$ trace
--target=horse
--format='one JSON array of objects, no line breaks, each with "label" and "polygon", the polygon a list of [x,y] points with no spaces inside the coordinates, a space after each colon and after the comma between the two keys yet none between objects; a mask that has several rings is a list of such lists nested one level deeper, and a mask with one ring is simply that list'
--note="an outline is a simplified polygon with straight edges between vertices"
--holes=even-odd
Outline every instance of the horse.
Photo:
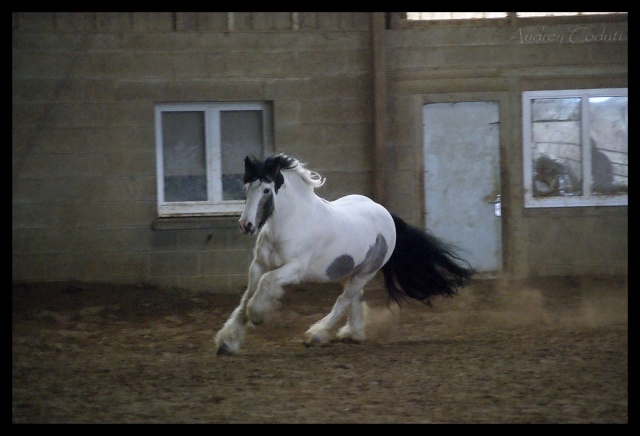
[{"label": "horse", "polygon": [[[253,156],[246,156],[244,161],[245,171],[243,179],[246,196],[245,206],[239,221],[240,231],[246,235],[258,234],[248,274],[248,285],[238,305],[215,336],[216,355],[232,355],[238,353],[244,341],[247,327],[263,324],[266,314],[275,309],[284,292],[283,286],[302,283],[340,283],[343,289],[330,312],[304,332],[304,346],[326,345],[333,340],[360,344],[365,340],[364,301],[363,288],[381,269],[389,299],[398,303],[407,297],[431,305],[431,298],[437,296],[451,297],[471,280],[476,271],[456,253],[456,248],[424,230],[409,224],[366,196],[353,194],[329,201],[318,196],[314,189],[323,185],[326,179],[295,158],[281,153],[270,155],[262,161]],[[332,330],[344,316],[348,311],[347,322],[333,335]]]}]

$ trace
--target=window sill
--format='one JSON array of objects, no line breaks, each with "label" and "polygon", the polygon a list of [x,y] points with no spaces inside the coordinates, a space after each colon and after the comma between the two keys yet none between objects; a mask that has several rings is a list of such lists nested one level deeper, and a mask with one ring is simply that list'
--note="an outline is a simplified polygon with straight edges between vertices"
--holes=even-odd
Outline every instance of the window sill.
[{"label": "window sill", "polygon": [[152,222],[151,227],[154,230],[168,230],[191,229],[237,229],[239,214],[238,215],[216,216],[196,216],[174,217],[158,217]]}]

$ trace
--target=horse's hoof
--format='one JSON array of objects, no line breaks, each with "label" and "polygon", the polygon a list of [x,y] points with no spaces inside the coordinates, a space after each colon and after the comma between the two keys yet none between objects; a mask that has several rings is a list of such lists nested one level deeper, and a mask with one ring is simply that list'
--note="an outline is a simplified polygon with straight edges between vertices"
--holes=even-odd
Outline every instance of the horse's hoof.
[{"label": "horse's hoof", "polygon": [[217,350],[217,353],[215,353],[219,356],[228,355],[232,355],[236,354],[224,343],[221,343]]},{"label": "horse's hoof", "polygon": [[308,347],[317,346],[323,346],[328,345],[329,341],[328,338],[321,337],[308,334],[306,334],[303,343],[308,349]]},{"label": "horse's hoof", "polygon": [[252,319],[252,317],[249,317],[250,322],[255,326],[261,325],[264,321],[264,318],[260,317],[255,317],[255,315]]},{"label": "horse's hoof", "polygon": [[256,326],[262,324],[264,321],[264,317],[254,311],[248,310],[247,308],[246,315],[247,317],[252,324]]},{"label": "horse's hoof", "polygon": [[337,337],[338,340],[343,343],[354,344],[359,344],[364,342],[365,336],[363,333],[356,333],[350,329],[344,328],[338,332]]}]

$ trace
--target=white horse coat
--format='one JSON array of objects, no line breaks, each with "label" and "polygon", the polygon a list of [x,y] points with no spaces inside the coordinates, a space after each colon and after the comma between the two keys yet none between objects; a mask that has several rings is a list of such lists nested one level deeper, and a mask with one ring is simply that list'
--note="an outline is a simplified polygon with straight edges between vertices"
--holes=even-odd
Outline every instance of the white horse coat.
[{"label": "white horse coat", "polygon": [[357,274],[369,274],[376,271],[389,259],[395,245],[395,228],[392,217],[383,207],[366,197],[358,195],[351,195],[332,202],[328,202],[313,194],[306,203],[297,203],[293,208],[283,209],[293,212],[284,219],[280,219],[280,201],[286,202],[285,196],[295,183],[304,183],[298,174],[285,174],[285,183],[279,194],[274,199],[275,209],[273,217],[263,227],[258,237],[255,252],[256,260],[265,270],[273,270],[291,263],[298,268],[291,267],[289,283],[345,281]]},{"label": "white horse coat", "polygon": [[[331,202],[316,196],[314,189],[325,183],[320,175],[307,169],[296,159],[281,154],[267,158],[263,163],[248,156],[245,160],[245,175],[246,205],[239,221],[242,232],[249,235],[259,232],[249,273],[249,283],[239,305],[216,336],[217,354],[233,354],[240,350],[248,323],[258,326],[284,293],[282,286],[304,282],[339,282],[343,288],[330,313],[307,330],[304,342],[307,346],[330,342],[332,335],[331,330],[349,308],[347,323],[336,333],[339,340],[360,342],[365,339],[362,289],[390,260],[396,248],[397,228],[402,228],[407,232],[416,230],[367,197],[360,195],[349,195]],[[411,287],[418,282],[413,276],[403,286],[401,278],[404,261],[399,259],[385,270],[385,281],[391,298],[402,292],[414,298],[423,299],[437,293],[452,294],[447,279],[445,289],[431,292],[411,291]],[[447,254],[431,240],[426,246],[438,255]],[[428,272],[439,278],[435,265],[427,265]],[[396,287],[399,281],[402,289]]]}]

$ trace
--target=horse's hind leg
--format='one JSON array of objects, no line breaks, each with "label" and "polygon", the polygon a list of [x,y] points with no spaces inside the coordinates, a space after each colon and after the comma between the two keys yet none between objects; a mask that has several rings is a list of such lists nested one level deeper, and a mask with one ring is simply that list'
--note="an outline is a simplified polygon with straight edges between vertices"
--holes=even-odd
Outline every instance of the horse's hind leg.
[{"label": "horse's hind leg", "polygon": [[337,299],[330,313],[310,327],[305,334],[304,344],[307,346],[324,344],[330,341],[331,337],[331,330],[343,316],[348,307],[351,312],[348,323],[341,329],[339,334],[341,339],[350,338],[356,341],[364,340],[364,328],[362,302],[362,290],[365,284],[371,279],[372,275],[364,277],[354,276],[345,283],[343,292]]},{"label": "horse's hind leg", "polygon": [[350,302],[350,313],[346,324],[340,328],[337,334],[337,338],[342,341],[360,343],[365,340],[364,304],[364,292],[361,288],[360,292],[353,296]]}]

